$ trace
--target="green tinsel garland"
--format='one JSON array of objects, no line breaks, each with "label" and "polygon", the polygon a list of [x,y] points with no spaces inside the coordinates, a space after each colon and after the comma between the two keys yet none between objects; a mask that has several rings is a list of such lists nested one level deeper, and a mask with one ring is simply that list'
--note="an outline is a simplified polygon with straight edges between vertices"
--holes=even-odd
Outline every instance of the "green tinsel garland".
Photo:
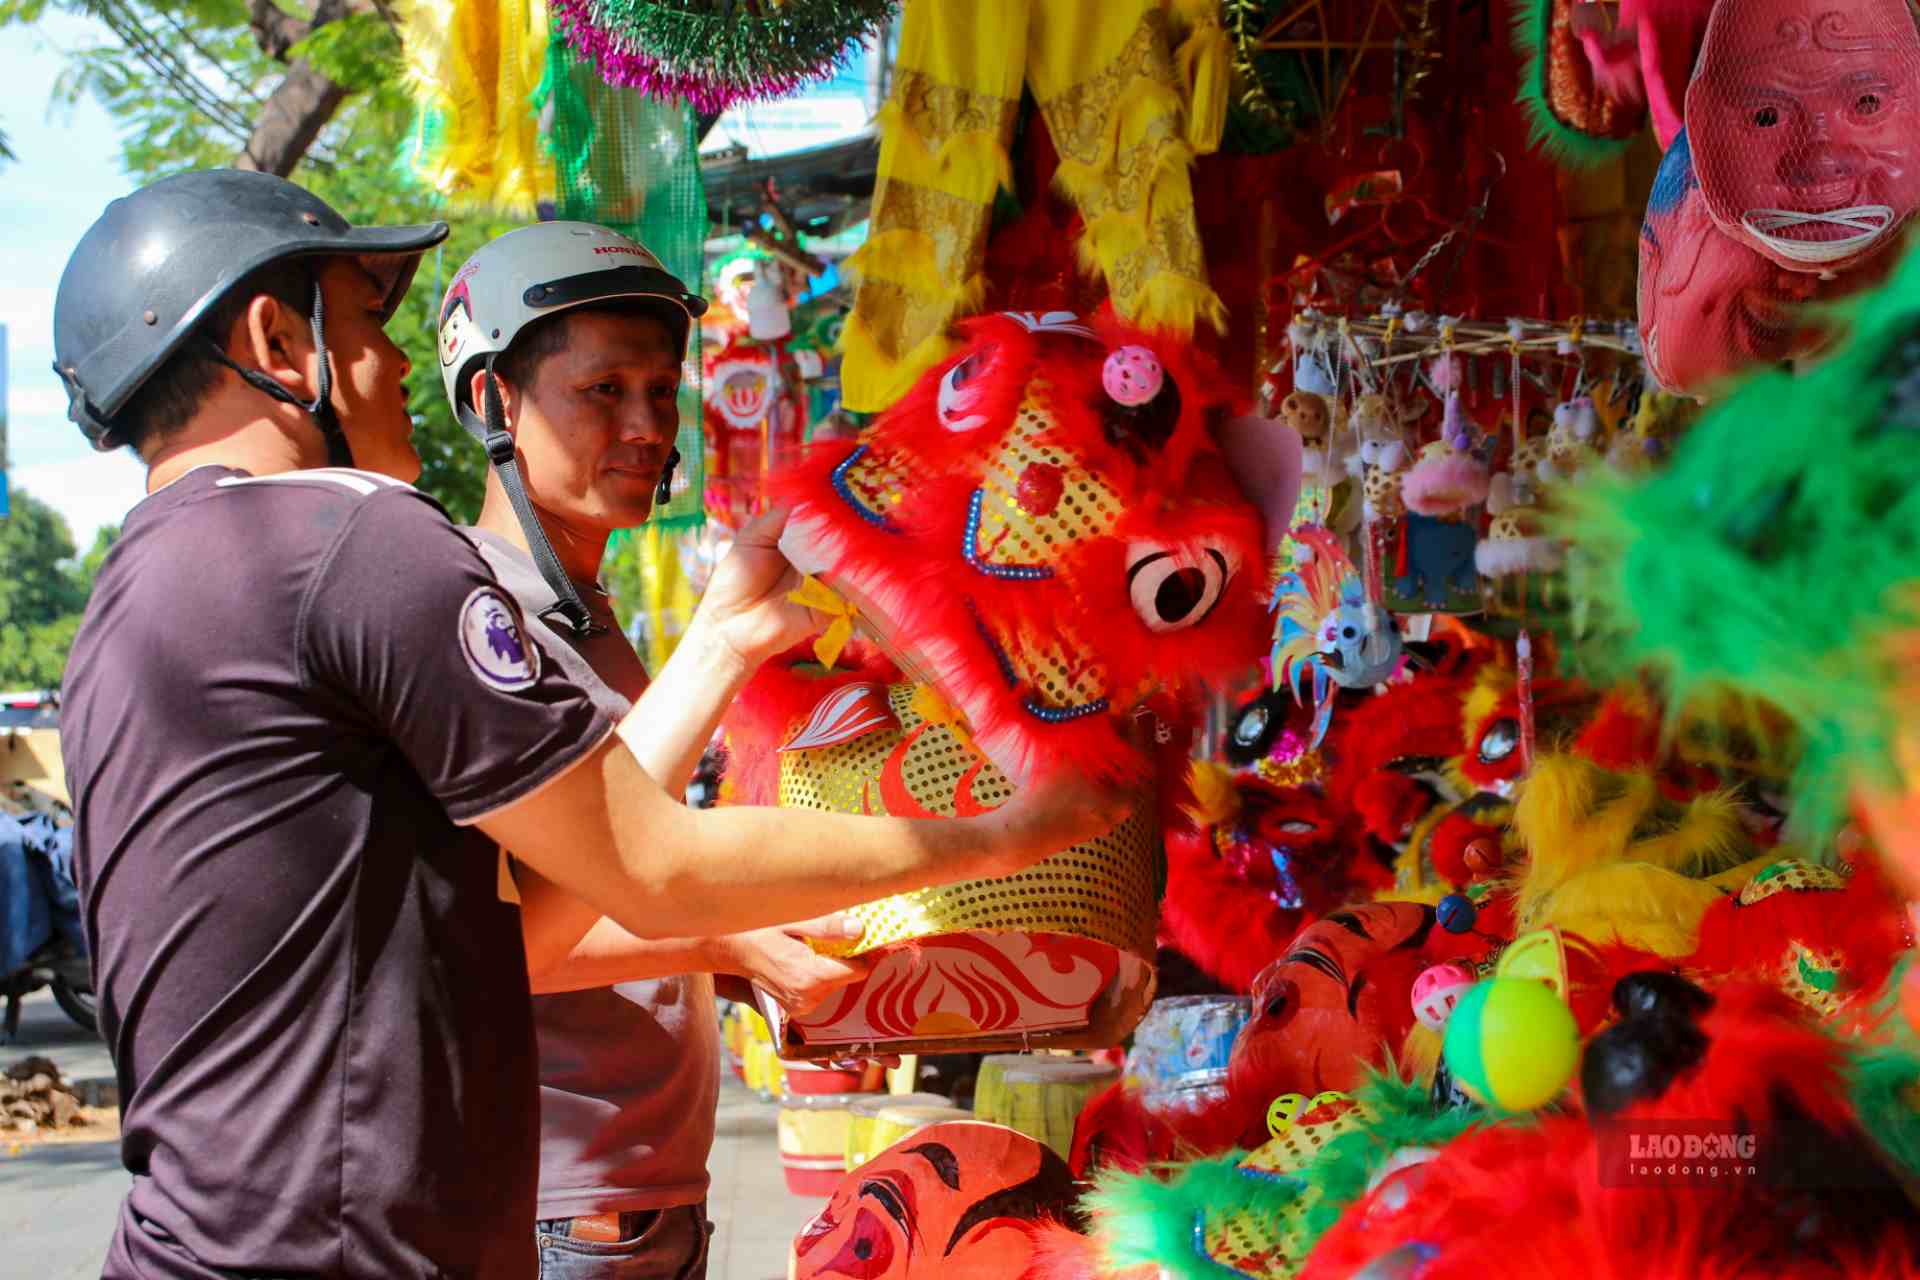
[{"label": "green tinsel garland", "polygon": [[1893,751],[1897,726],[1915,710],[1899,704],[1908,678],[1892,644],[1920,633],[1920,289],[1920,256],[1909,251],[1887,284],[1839,309],[1845,344],[1809,373],[1767,372],[1752,378],[1710,411],[1680,444],[1669,469],[1638,482],[1617,478],[1574,488],[1558,530],[1572,541],[1571,583],[1588,605],[1589,625],[1580,643],[1622,672],[1642,665],[1667,679],[1675,714],[1695,699],[1727,691],[1766,699],[1792,719],[1808,740],[1795,780],[1795,821],[1810,838],[1829,833],[1844,815],[1849,788],[1858,781],[1896,784]]},{"label": "green tinsel garland", "polygon": [[601,26],[671,71],[724,83],[811,76],[855,41],[864,37],[898,13],[900,0],[789,0],[779,5],[732,0],[590,0]]}]

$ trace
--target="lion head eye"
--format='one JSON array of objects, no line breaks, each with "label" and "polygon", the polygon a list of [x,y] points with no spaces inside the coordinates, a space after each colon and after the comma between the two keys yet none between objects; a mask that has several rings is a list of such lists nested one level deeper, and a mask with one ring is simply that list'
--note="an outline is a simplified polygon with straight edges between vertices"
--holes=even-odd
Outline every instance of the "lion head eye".
[{"label": "lion head eye", "polygon": [[988,352],[976,351],[949,369],[940,381],[937,399],[937,410],[940,422],[950,431],[959,432],[971,431],[986,424],[986,416],[977,410],[984,396],[984,374],[988,364]]},{"label": "lion head eye", "polygon": [[1481,738],[1478,753],[1481,763],[1492,764],[1497,763],[1509,757],[1519,744],[1519,726],[1515,720],[1503,719],[1494,723]]},{"label": "lion head eye", "polygon": [[1235,567],[1223,552],[1210,546],[1196,553],[1146,544],[1129,546],[1127,578],[1130,600],[1138,617],[1153,632],[1169,632],[1193,626],[1204,620],[1218,603]]}]

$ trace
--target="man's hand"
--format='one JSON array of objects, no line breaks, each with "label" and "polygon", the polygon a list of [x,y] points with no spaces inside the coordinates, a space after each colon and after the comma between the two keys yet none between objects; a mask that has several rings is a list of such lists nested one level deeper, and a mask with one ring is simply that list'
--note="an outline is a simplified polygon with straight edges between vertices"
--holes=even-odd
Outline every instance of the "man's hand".
[{"label": "man's hand", "polygon": [[866,976],[873,962],[865,957],[834,958],[817,953],[803,940],[809,938],[835,942],[857,939],[863,930],[860,922],[848,913],[836,913],[783,926],[729,935],[716,939],[717,957],[714,970],[746,977],[780,1001],[790,1015],[802,1015],[814,1009],[837,990]]},{"label": "man's hand", "polygon": [[718,564],[689,628],[703,628],[749,671],[770,657],[791,647],[824,628],[826,621],[786,597],[801,584],[802,578],[776,546],[787,519],[787,510],[775,508],[747,523],[738,533],[730,553]]}]

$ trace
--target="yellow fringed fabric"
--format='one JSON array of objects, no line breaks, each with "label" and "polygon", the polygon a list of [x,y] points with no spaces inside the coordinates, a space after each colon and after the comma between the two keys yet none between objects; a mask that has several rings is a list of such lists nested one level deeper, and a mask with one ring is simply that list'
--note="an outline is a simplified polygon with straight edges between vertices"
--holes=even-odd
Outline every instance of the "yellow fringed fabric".
[{"label": "yellow fringed fabric", "polygon": [[[1207,283],[1187,168],[1194,154],[1216,148],[1225,108],[1226,46],[1212,0],[1177,0],[1177,16],[1160,0],[1006,0],[984,7],[971,0],[909,0],[903,15],[893,94],[876,118],[882,144],[868,246],[848,264],[860,284],[854,311],[843,332],[842,394],[848,408],[870,413],[884,409],[951,349],[945,335],[952,320],[978,306],[993,199],[1012,179],[1009,146],[1023,86],[1030,86],[1062,159],[1057,183],[1078,205],[1088,229],[1079,247],[1082,265],[1105,276],[1116,312],[1142,326],[1188,334],[1200,319],[1224,329],[1225,309]],[[1176,60],[1172,39],[1175,16],[1189,33]]]},{"label": "yellow fringed fabric", "polygon": [[454,210],[492,210],[532,218],[541,199],[551,199],[556,185],[551,161],[542,148],[530,100],[544,73],[548,33],[546,0],[402,0],[399,11],[409,90],[434,121],[419,141],[412,159],[415,175],[444,197]]},{"label": "yellow fringed fabric", "polygon": [[683,636],[695,610],[696,600],[692,585],[685,572],[676,535],[651,523],[636,531],[644,595],[646,651],[643,655],[647,669],[653,673],[661,670]]},{"label": "yellow fringed fabric", "polygon": [[1187,89],[1188,115],[1188,141],[1198,155],[1217,151],[1224,131],[1232,73],[1232,46],[1221,22],[1219,0],[1173,0],[1171,7],[1175,20],[1188,29],[1176,57],[1182,81]]}]

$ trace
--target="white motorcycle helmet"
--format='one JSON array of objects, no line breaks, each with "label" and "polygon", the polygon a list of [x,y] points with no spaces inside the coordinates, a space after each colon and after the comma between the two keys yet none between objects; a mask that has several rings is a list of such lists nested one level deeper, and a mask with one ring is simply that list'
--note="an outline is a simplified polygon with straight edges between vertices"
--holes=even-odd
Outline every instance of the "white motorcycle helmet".
[{"label": "white motorcycle helmet", "polygon": [[[536,563],[558,599],[553,609],[577,634],[591,634],[597,627],[554,554],[526,495],[504,417],[493,365],[529,324],[572,308],[619,299],[658,299],[662,316],[673,327],[683,351],[693,322],[707,310],[707,302],[672,274],[640,243],[606,227],[582,222],[556,221],[535,224],[506,234],[479,248],[455,273],[440,306],[438,354],[445,391],[458,421],[483,444],[524,530]],[[660,486],[662,503],[679,457],[677,450],[670,453]],[[483,404],[472,404],[473,373],[485,369]]]}]

